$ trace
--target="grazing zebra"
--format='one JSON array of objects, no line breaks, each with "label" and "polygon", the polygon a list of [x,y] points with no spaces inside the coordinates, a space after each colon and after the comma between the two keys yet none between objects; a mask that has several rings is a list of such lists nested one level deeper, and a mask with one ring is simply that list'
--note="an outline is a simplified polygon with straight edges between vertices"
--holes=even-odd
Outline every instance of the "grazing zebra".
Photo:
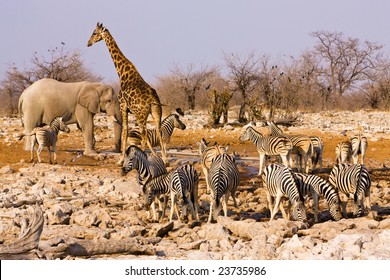
[{"label": "grazing zebra", "polygon": [[352,159],[354,164],[356,164],[358,163],[359,153],[361,156],[360,164],[364,164],[364,159],[368,144],[366,136],[362,135],[363,134],[358,134],[353,136],[350,139],[352,147]]},{"label": "grazing zebra", "polygon": [[[171,195],[171,204],[170,221],[174,220],[173,219],[174,210],[179,219],[187,219],[187,207],[189,207],[192,215],[192,220],[199,220],[198,209],[199,209],[198,202],[198,187],[199,175],[192,165],[188,164],[177,168],[177,169],[165,174],[153,178],[143,186],[143,190],[145,198],[145,205],[146,209],[152,208],[154,220],[158,221],[154,203],[155,198],[159,195]],[[164,200],[164,204],[161,217],[165,216],[166,200]],[[180,204],[181,215],[178,213],[177,204]]]},{"label": "grazing zebra", "polygon": [[239,138],[240,141],[246,141],[250,140],[252,142],[256,145],[259,156],[259,171],[258,175],[260,176],[263,172],[263,168],[266,162],[266,156],[273,155],[280,155],[285,166],[289,166],[290,153],[293,147],[291,140],[284,136],[269,136],[265,137],[259,132],[255,130],[252,126],[248,126],[243,134]]},{"label": "grazing zebra", "polygon": [[347,214],[346,210],[347,202],[349,198],[353,198],[355,208],[354,215],[360,216],[364,213],[365,209],[371,210],[370,194],[371,180],[368,172],[364,165],[358,164],[349,164],[341,163],[334,166],[330,174],[329,178],[329,182],[338,190],[340,198],[343,215],[344,218],[347,218]]},{"label": "grazing zebra", "polygon": [[[281,211],[284,219],[289,220],[290,210],[291,204],[293,208],[292,215],[294,220],[306,222],[306,211],[305,207],[303,203],[303,198],[300,194],[298,187],[292,172],[289,168],[280,164],[269,164],[265,169],[264,173],[262,177],[265,187],[268,204],[269,209],[271,214],[270,221],[273,219],[277,212],[278,206]],[[288,210],[287,215],[281,203],[282,198],[289,198]],[[276,198],[275,205],[273,205],[273,198]]]},{"label": "grazing zebra", "polygon": [[239,208],[236,200],[235,193],[240,181],[239,171],[232,157],[226,153],[218,155],[213,159],[209,169],[208,178],[210,185],[211,195],[210,202],[210,212],[208,222],[216,221],[220,211],[220,203],[221,197],[223,200],[223,206],[224,216],[227,217],[227,209],[229,197],[232,196],[234,204],[234,207]]},{"label": "grazing zebra", "polygon": [[174,208],[176,207],[176,213],[180,221],[180,216],[177,209],[177,203],[180,206],[182,219],[187,219],[187,206],[191,210],[192,219],[197,221],[199,220],[198,209],[199,209],[198,202],[198,189],[199,175],[195,169],[192,165],[187,164],[183,166],[178,167],[173,173],[171,179],[170,187],[171,199],[171,204],[170,221],[174,220],[173,219]]},{"label": "grazing zebra", "polygon": [[[182,122],[177,114],[171,114],[164,119],[161,124],[162,143],[164,147],[160,147],[163,149],[166,149],[166,145],[169,144],[172,135],[175,127],[182,130],[186,129],[186,125]],[[150,143],[152,147],[156,147],[160,146],[160,142],[155,129],[147,129],[147,138]],[[128,135],[130,144],[133,145],[140,146],[142,138],[140,132],[136,130],[131,130]]]},{"label": "grazing zebra", "polygon": [[[267,122],[268,126],[270,130],[272,136],[284,136],[290,139],[293,145],[293,148],[291,153],[296,155],[296,165],[299,171],[303,170],[307,173],[309,172],[308,157],[314,154],[314,149],[312,141],[309,136],[301,135],[285,135],[281,129],[273,121]],[[292,158],[290,158],[290,166],[292,166],[291,162]],[[304,163],[304,167],[302,167],[302,159]]]},{"label": "grazing zebra", "polygon": [[352,145],[350,141],[344,141],[346,142],[342,142],[338,143],[335,149],[336,157],[336,164],[343,163],[350,163],[352,155]]},{"label": "grazing zebra", "polygon": [[163,161],[160,157],[152,155],[148,156],[141,149],[133,145],[131,145],[126,149],[124,161],[122,168],[122,176],[125,176],[126,174],[134,169],[136,169],[138,173],[138,183],[141,185],[145,185],[151,178],[167,173],[165,165]]},{"label": "grazing zebra", "polygon": [[34,150],[36,142],[39,146],[37,152],[38,162],[41,163],[41,159],[40,155],[44,147],[46,146],[48,150],[49,160],[50,164],[52,163],[51,156],[51,152],[50,147],[53,147],[54,159],[54,163],[57,163],[57,154],[56,145],[58,138],[58,134],[60,130],[64,132],[69,133],[70,130],[63,120],[63,117],[57,117],[52,120],[50,126],[38,127],[34,128],[29,134],[23,133],[19,138],[20,141],[24,136],[33,136],[31,140],[31,162],[35,161],[34,160]]},{"label": "grazing zebra", "polygon": [[210,190],[210,187],[208,179],[208,172],[211,165],[212,160],[218,155],[225,153],[227,153],[228,149],[228,147],[224,147],[217,144],[216,143],[212,146],[208,146],[209,144],[210,143],[203,138],[202,137],[201,142],[197,142],[199,146],[199,153],[201,157],[201,163],[202,169],[206,179],[206,184],[207,192],[211,191]]},{"label": "grazing zebra", "polygon": [[336,190],[330,185],[328,181],[318,176],[309,174],[299,173],[293,173],[295,178],[301,195],[306,196],[313,197],[314,205],[314,214],[315,222],[318,222],[318,202],[319,196],[324,196],[328,204],[329,211],[333,219],[337,221],[341,219],[341,215],[340,204],[339,196]]},{"label": "grazing zebra", "polygon": [[313,146],[313,153],[311,156],[312,166],[312,170],[314,170],[315,169],[317,164],[319,163],[320,167],[321,170],[323,166],[323,159],[324,143],[322,139],[318,136],[309,136]]}]

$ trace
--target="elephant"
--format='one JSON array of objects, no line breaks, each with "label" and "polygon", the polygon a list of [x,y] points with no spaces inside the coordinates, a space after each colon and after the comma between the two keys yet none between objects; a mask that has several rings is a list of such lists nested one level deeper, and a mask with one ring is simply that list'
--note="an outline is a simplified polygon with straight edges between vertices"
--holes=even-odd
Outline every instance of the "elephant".
[{"label": "elephant", "polygon": [[[113,120],[114,128],[115,152],[120,152],[121,144],[122,120],[118,98],[112,87],[101,83],[79,82],[67,83],[48,78],[44,78],[35,82],[23,91],[19,99],[19,114],[21,117],[25,133],[30,133],[35,127],[50,123],[56,116],[64,116],[66,125],[76,123],[78,127],[82,132],[85,146],[84,155],[93,155],[97,154],[95,149],[94,126],[93,119],[95,114],[102,112],[106,113]],[[25,149],[29,150],[30,139],[26,136]]]}]

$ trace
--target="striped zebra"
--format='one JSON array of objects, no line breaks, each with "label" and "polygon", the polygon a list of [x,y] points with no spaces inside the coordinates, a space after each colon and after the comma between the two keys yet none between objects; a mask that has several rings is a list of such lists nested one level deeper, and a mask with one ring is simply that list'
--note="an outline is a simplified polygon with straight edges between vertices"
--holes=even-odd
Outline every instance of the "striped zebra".
[{"label": "striped zebra", "polygon": [[[169,143],[172,135],[175,128],[182,130],[186,130],[186,125],[182,122],[177,114],[171,114],[164,119],[161,124],[161,128],[162,142],[163,146],[161,148],[166,150],[166,147]],[[136,130],[131,130],[128,135],[130,145],[141,146],[141,142],[142,138],[140,132]],[[155,129],[147,129],[147,137],[152,147],[156,147],[161,146],[160,142]]]},{"label": "striped zebra", "polygon": [[318,136],[309,136],[313,146],[313,153],[311,156],[312,166],[312,170],[315,170],[317,164],[319,163],[320,169],[324,168],[323,167],[323,159],[324,143],[322,139]]},{"label": "striped zebra", "polygon": [[350,163],[352,155],[352,145],[350,141],[346,141],[338,143],[335,149],[336,159],[336,164],[343,163]]},{"label": "striped zebra", "polygon": [[[290,139],[293,145],[292,154],[295,154],[297,170],[309,173],[309,169],[308,160],[309,156],[314,155],[314,147],[312,141],[309,136],[301,135],[285,135],[282,130],[278,127],[274,121],[267,121],[267,123],[271,133],[271,136],[284,136]],[[290,158],[290,166],[292,166],[291,162],[292,158]],[[301,165],[303,160],[304,167]]]},{"label": "striped zebra", "polygon": [[303,197],[308,196],[313,198],[314,204],[314,214],[315,222],[318,222],[318,204],[319,196],[323,197],[326,199],[329,209],[329,211],[333,219],[337,221],[341,219],[341,213],[339,196],[337,191],[330,185],[328,181],[318,176],[309,174],[299,173],[293,173],[296,180],[300,193]]},{"label": "striped zebra", "polygon": [[30,133],[24,133],[18,137],[20,141],[24,136],[32,136],[31,141],[31,162],[35,161],[34,160],[34,154],[35,144],[38,144],[37,155],[39,164],[41,163],[41,159],[40,155],[44,147],[46,146],[48,150],[49,160],[50,164],[52,163],[51,156],[51,152],[50,147],[54,148],[53,149],[54,157],[54,163],[57,163],[57,152],[56,145],[58,138],[58,134],[60,130],[64,132],[69,133],[70,130],[63,120],[63,117],[57,117],[52,120],[49,126],[39,127],[34,128]]},{"label": "striped zebra", "polygon": [[126,174],[134,169],[138,171],[138,183],[141,185],[145,185],[151,178],[167,173],[165,165],[163,161],[160,157],[152,155],[148,156],[147,157],[146,153],[136,146],[130,145],[126,150],[123,164],[122,169],[122,176],[125,176]]},{"label": "striped zebra", "polygon": [[[156,197],[160,195],[168,196],[170,193],[171,199],[171,204],[170,221],[172,221],[174,212],[176,212],[178,219],[187,219],[187,209],[189,207],[193,220],[199,220],[198,209],[199,209],[198,200],[198,187],[199,175],[192,165],[186,164],[170,172],[153,178],[143,186],[143,191],[145,199],[145,206],[147,210],[152,210],[154,220],[158,220],[165,215],[166,205],[166,201],[165,199],[161,217],[157,219],[157,215],[154,202]],[[178,203],[180,207],[180,215],[177,207]],[[148,217],[149,219],[150,213]]]},{"label": "striped zebra", "polygon": [[224,147],[219,145],[216,143],[211,146],[207,146],[211,143],[202,138],[200,142],[197,142],[199,146],[199,153],[201,157],[201,164],[204,175],[205,175],[207,192],[210,192],[210,187],[208,177],[209,168],[210,168],[212,160],[218,155],[225,153],[227,153],[228,149],[228,147]]},{"label": "striped zebra", "polygon": [[[272,221],[274,217],[277,213],[279,208],[281,211],[284,219],[289,220],[290,218],[290,207],[292,206],[293,210],[292,212],[292,216],[294,220],[306,222],[306,210],[303,202],[303,198],[300,194],[296,181],[291,170],[287,167],[280,164],[269,164],[265,169],[262,179],[265,187],[268,204],[270,211],[270,221]],[[280,200],[285,198],[289,199],[288,210],[287,215],[282,204]],[[273,204],[274,198],[276,199],[274,206]]]},{"label": "striped zebra", "polygon": [[364,164],[364,159],[368,144],[366,136],[365,136],[361,134],[357,134],[353,136],[350,139],[352,147],[352,159],[354,164],[357,164],[358,162],[359,155],[361,155],[360,163],[363,164]]},{"label": "striped zebra", "polygon": [[340,198],[343,215],[344,218],[347,218],[347,214],[346,209],[348,199],[352,198],[354,202],[354,215],[361,216],[366,209],[371,210],[370,194],[371,180],[368,172],[364,165],[360,164],[349,164],[341,163],[334,166],[331,172],[329,177],[329,181],[338,191]]},{"label": "striped zebra", "polygon": [[263,168],[266,162],[266,156],[279,155],[281,156],[283,164],[286,166],[289,166],[290,153],[291,153],[293,146],[291,140],[284,136],[264,136],[259,132],[255,130],[252,126],[248,126],[243,134],[239,138],[240,141],[249,141],[253,142],[256,146],[259,154],[259,171],[258,175],[260,176],[263,172]]},{"label": "striped zebra", "polygon": [[226,153],[223,153],[216,156],[212,161],[209,170],[208,176],[208,180],[210,184],[211,195],[210,200],[210,212],[208,222],[216,221],[220,211],[220,200],[223,199],[222,204],[223,206],[224,216],[227,217],[227,209],[229,197],[232,196],[235,209],[239,207],[236,200],[235,193],[240,181],[240,177],[238,169],[232,157]]}]

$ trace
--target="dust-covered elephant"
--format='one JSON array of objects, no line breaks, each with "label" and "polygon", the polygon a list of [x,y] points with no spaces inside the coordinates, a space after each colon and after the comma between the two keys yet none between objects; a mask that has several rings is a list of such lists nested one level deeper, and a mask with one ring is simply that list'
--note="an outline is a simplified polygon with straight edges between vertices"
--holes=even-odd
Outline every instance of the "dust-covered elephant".
[{"label": "dust-covered elephant", "polygon": [[[21,116],[24,127],[24,131],[28,133],[35,127],[44,124],[49,124],[56,116],[63,116],[67,120],[65,124],[71,124],[76,123],[81,130],[84,138],[85,149],[84,154],[89,155],[97,154],[94,147],[95,142],[94,137],[94,126],[93,119],[94,115],[100,112],[106,112],[114,121],[115,152],[120,152],[121,141],[122,122],[119,103],[118,99],[113,89],[109,86],[99,83],[82,82],[68,83],[61,82],[51,79],[41,79],[24,90],[19,99],[19,113]],[[27,150],[30,139],[27,137],[25,148]]]}]

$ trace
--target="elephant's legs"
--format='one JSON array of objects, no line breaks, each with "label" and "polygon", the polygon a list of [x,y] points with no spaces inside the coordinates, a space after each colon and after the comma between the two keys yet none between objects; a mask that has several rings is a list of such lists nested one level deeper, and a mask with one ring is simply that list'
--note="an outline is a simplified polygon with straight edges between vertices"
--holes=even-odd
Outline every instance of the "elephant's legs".
[{"label": "elephant's legs", "polygon": [[94,115],[90,112],[86,110],[84,109],[86,108],[79,108],[81,109],[76,109],[76,110],[75,114],[77,119],[78,125],[82,132],[84,140],[85,148],[84,155],[92,155],[97,154],[94,147],[94,128],[93,119]]}]

